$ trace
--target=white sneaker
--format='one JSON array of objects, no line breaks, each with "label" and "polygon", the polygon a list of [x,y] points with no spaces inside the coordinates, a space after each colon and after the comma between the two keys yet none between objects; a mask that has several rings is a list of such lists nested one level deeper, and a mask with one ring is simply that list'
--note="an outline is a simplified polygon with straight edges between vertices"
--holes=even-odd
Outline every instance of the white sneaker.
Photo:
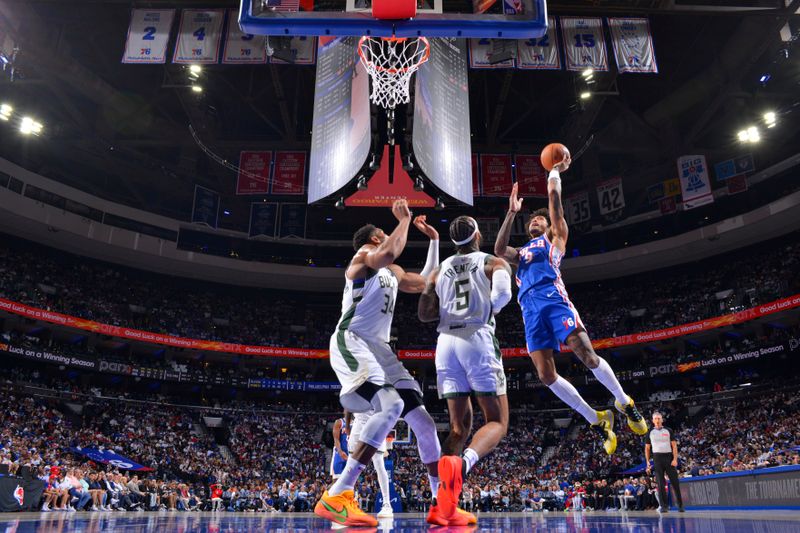
[{"label": "white sneaker", "polygon": [[393,518],[393,510],[390,504],[384,504],[377,515],[377,518]]}]

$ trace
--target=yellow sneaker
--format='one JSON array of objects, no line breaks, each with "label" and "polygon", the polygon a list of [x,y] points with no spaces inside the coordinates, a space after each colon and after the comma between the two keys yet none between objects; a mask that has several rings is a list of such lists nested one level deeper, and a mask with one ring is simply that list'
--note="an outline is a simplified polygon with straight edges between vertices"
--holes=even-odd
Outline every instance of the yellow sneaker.
[{"label": "yellow sneaker", "polygon": [[379,524],[375,518],[363,512],[359,507],[354,497],[354,490],[349,490],[345,491],[338,495],[334,496],[329,495],[327,489],[316,505],[314,511],[316,515],[341,525],[348,526],[366,526],[375,527]]},{"label": "yellow sneaker", "polygon": [[614,422],[614,413],[610,410],[605,410],[603,411],[597,411],[598,421],[596,424],[592,424],[592,428],[600,434],[603,439],[603,445],[605,450],[608,455],[612,455],[615,451],[617,446],[617,439],[613,430]]},{"label": "yellow sneaker", "polygon": [[639,435],[645,435],[648,430],[648,424],[636,407],[633,399],[629,397],[629,403],[624,406],[615,400],[615,408],[627,417],[627,422],[630,429],[635,433]]}]

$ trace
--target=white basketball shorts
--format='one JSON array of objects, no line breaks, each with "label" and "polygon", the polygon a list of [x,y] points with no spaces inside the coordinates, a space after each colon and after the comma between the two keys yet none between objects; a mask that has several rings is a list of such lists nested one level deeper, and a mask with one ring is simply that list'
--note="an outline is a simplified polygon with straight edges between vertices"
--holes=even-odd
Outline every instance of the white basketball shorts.
[{"label": "white basketball shorts", "polygon": [[444,333],[439,335],[435,357],[438,393],[440,398],[450,398],[460,396],[467,396],[473,393],[477,395],[506,395],[506,382],[499,345],[490,327],[483,327],[478,329]]}]

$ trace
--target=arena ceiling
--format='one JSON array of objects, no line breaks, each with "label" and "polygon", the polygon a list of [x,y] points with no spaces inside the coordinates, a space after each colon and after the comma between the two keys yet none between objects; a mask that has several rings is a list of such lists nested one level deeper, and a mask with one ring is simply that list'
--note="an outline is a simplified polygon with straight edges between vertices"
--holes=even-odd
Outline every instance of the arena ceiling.
[{"label": "arena ceiling", "polygon": [[[307,66],[208,66],[203,73],[204,92],[199,96],[186,88],[186,70],[180,65],[141,66],[120,64],[131,7],[237,7],[235,1],[32,0],[0,0],[0,12],[17,26],[15,34],[20,45],[15,80],[0,76],[0,98],[13,99],[18,108],[31,110],[45,123],[45,135],[28,139],[0,126],[0,154],[29,168],[106,198],[180,218],[188,217],[194,182],[225,192],[224,205],[246,205],[252,198],[234,198],[235,175],[211,161],[196,145],[187,127],[191,123],[214,152],[235,161],[240,150],[274,148],[309,149],[315,69]],[[761,168],[794,153],[800,144],[800,46],[781,40],[779,33],[789,20],[797,38],[800,0],[792,0],[787,8],[782,1],[656,0],[561,0],[549,3],[551,15],[648,15],[652,24],[659,75],[599,74],[594,98],[582,103],[578,97],[581,86],[580,75],[566,71],[470,70],[472,143],[475,152],[527,151],[557,139],[574,148],[591,143],[574,171],[571,186],[584,187],[611,175],[623,175],[628,204],[642,203],[646,185],[674,176],[676,156],[689,153],[706,153],[710,162],[752,150]],[[759,121],[764,110],[778,111],[779,125],[751,150],[739,147],[735,133],[747,124]],[[229,222],[232,227],[247,227],[246,209],[242,208]],[[768,84],[759,81],[765,72],[771,74]]]}]

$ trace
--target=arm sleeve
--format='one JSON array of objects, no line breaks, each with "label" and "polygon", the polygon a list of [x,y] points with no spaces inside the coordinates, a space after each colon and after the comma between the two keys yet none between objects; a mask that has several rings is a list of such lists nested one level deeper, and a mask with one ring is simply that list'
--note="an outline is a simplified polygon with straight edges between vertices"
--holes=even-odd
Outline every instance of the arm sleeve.
[{"label": "arm sleeve", "polygon": [[420,273],[421,276],[427,278],[434,269],[438,266],[439,262],[439,239],[435,240],[431,240],[429,244],[428,254],[425,265]]},{"label": "arm sleeve", "polygon": [[499,269],[493,272],[492,279],[491,301],[493,313],[497,314],[510,300],[512,295],[511,288],[511,279],[509,273],[504,269]]}]

